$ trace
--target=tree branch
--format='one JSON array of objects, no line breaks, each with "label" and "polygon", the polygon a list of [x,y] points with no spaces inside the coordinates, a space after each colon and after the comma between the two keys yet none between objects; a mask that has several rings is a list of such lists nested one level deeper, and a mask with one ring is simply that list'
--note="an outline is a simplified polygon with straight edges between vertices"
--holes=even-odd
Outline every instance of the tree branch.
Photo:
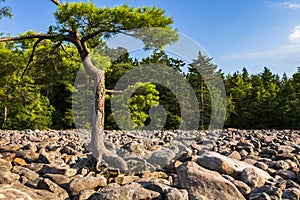
[{"label": "tree branch", "polygon": [[97,30],[99,31],[95,31],[95,32],[90,34],[83,37],[82,38],[82,42],[84,42],[94,37],[103,32],[105,31],[102,30]]},{"label": "tree branch", "polygon": [[25,35],[14,37],[6,37],[0,38],[0,42],[17,41],[28,39],[56,39],[58,35],[52,34],[33,34],[31,35]]},{"label": "tree branch", "polygon": [[33,60],[35,51],[37,46],[37,45],[44,39],[40,38],[34,43],[33,47],[30,57],[26,66],[21,76],[21,80],[22,80],[26,72],[29,67],[30,64]]},{"label": "tree branch", "polygon": [[51,0],[55,5],[60,6],[62,5],[59,0]]},{"label": "tree branch", "polygon": [[105,89],[106,94],[107,93],[118,94],[124,93],[124,91],[114,90]]}]

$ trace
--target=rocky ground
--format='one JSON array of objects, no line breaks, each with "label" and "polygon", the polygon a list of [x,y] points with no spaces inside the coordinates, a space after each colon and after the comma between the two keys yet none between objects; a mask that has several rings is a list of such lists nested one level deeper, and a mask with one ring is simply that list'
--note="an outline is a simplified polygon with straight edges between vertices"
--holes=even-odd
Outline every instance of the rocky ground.
[{"label": "rocky ground", "polygon": [[81,130],[56,131],[52,130],[46,131],[0,131],[0,200],[21,199],[26,200],[57,199],[61,200],[70,199],[78,200],[91,199],[106,199],[110,200],[143,199],[192,200],[196,199],[211,200],[258,199],[262,200],[275,199],[299,199],[300,195],[300,162],[300,131],[286,130],[282,131],[272,130],[244,130],[229,129],[214,131],[133,131],[129,132],[119,131],[106,131],[106,147],[115,155],[127,163],[119,168],[105,161],[98,163],[92,157],[87,145],[89,141],[89,131]]}]

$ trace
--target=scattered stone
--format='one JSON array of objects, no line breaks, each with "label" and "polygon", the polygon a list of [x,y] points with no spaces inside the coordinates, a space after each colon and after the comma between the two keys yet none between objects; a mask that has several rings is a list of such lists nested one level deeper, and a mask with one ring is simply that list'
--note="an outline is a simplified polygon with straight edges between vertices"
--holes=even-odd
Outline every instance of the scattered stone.
[{"label": "scattered stone", "polygon": [[237,178],[242,172],[245,168],[252,168],[256,173],[259,177],[262,177],[267,180],[272,178],[271,177],[267,172],[266,172],[256,167],[244,162],[236,160],[236,159],[229,158],[220,154],[216,152],[212,152],[206,151],[206,152],[198,157],[197,163],[202,166],[206,168],[211,170],[216,171],[222,174],[226,174]]},{"label": "scattered stone", "polygon": [[181,199],[239,199],[260,200],[265,199],[275,200],[300,199],[300,131],[288,130],[244,130],[232,129],[212,131],[163,131],[159,130],[149,131],[140,130],[132,131],[105,131],[105,145],[108,150],[107,154],[103,154],[98,163],[87,148],[90,138],[90,131],[78,130],[57,131],[53,130],[0,131],[0,199],[13,199],[34,200],[47,199],[51,200],[64,199],[84,200],[89,199]]},{"label": "scattered stone", "polygon": [[140,184],[136,183],[133,183],[119,187],[116,188],[112,190],[103,190],[99,192],[94,193],[89,199],[92,200],[99,200],[103,199],[107,200],[124,199],[159,199],[159,197],[161,197],[160,193],[142,188]]},{"label": "scattered stone", "polygon": [[241,160],[241,156],[239,152],[235,151],[234,151],[227,156],[230,158],[232,158],[237,160]]},{"label": "scattered stone", "polygon": [[68,199],[69,197],[68,193],[63,189],[49,179],[47,178],[43,178],[45,179],[40,180],[37,187],[39,188],[37,189],[42,189],[47,190],[53,193],[60,199],[65,200],[63,199]]},{"label": "scattered stone", "polygon": [[0,158],[0,171],[10,171],[12,167],[12,164],[9,162],[5,160]]},{"label": "scattered stone", "polygon": [[246,168],[242,171],[241,176],[241,180],[248,185],[252,187],[259,187],[264,185],[266,181],[266,179],[259,174],[254,168]]},{"label": "scattered stone", "polygon": [[187,162],[179,167],[177,170],[179,185],[180,187],[185,189],[188,191],[190,199],[230,199],[232,200],[237,199],[242,200],[240,199],[245,199],[238,189],[237,189],[235,185],[221,176],[218,172],[207,170],[193,162]]},{"label": "scattered stone", "polygon": [[268,169],[268,165],[263,162],[257,162],[253,165],[261,169],[266,171]]},{"label": "scattered stone", "polygon": [[105,177],[101,176],[96,177],[88,176],[90,177],[86,177],[78,178],[76,179],[71,182],[69,188],[70,186],[70,192],[71,190],[72,194],[77,194],[81,191],[86,190],[90,190],[94,189],[98,187],[103,187],[107,185],[107,181]]},{"label": "scattered stone", "polygon": [[123,185],[134,182],[136,180],[140,178],[137,176],[130,176],[120,175],[114,178],[115,183],[120,184],[118,185]]},{"label": "scattered stone", "polygon": [[300,190],[297,188],[289,188],[285,190],[284,190],[282,194],[282,198],[290,199],[291,200],[299,200],[300,196]]},{"label": "scattered stone", "polygon": [[24,159],[20,158],[16,158],[13,160],[13,164],[19,166],[23,166],[27,165],[26,161]]},{"label": "scattered stone", "polygon": [[247,184],[243,182],[238,180],[234,180],[233,182],[234,184],[244,196],[247,196],[249,193],[250,195],[251,189]]},{"label": "scattered stone", "polygon": [[69,177],[75,176],[77,173],[77,169],[65,167],[62,167],[55,164],[45,164],[40,171],[41,173],[46,174],[61,174],[66,176]]},{"label": "scattered stone", "polygon": [[39,174],[27,168],[20,166],[14,166],[12,170],[12,172],[13,172],[20,175],[20,176],[24,176],[28,179],[31,180],[39,178]]},{"label": "scattered stone", "polygon": [[18,180],[21,177],[17,174],[13,173],[9,171],[0,171],[0,184],[10,184]]}]

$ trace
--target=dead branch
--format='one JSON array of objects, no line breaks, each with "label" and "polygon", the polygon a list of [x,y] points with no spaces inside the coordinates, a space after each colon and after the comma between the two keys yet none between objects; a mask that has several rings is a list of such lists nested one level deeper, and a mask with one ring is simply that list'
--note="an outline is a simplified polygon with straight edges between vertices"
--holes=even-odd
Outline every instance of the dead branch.
[{"label": "dead branch", "polygon": [[105,92],[108,93],[115,94],[119,94],[124,93],[124,91],[114,90],[105,89]]},{"label": "dead branch", "polygon": [[44,39],[39,38],[34,44],[33,47],[30,57],[24,70],[21,76],[21,80],[22,80],[25,74],[28,69],[30,64],[33,60],[35,52],[37,45]]},{"label": "dead branch", "polygon": [[62,5],[59,0],[51,0],[55,5],[60,6]]}]

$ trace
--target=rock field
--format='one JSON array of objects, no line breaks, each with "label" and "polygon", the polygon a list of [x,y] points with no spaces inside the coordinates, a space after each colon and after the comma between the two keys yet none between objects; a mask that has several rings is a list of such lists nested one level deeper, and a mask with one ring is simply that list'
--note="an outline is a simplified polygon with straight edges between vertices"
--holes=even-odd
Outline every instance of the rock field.
[{"label": "rock field", "polygon": [[54,200],[86,200],[125,200],[129,199],[182,200],[236,200],[240,199],[259,200],[277,200],[284,199],[300,200],[300,131],[288,130],[241,130],[231,129],[207,131],[106,131],[106,148],[119,159],[125,161],[123,165],[119,166],[112,160],[106,160],[104,156],[100,163],[93,158],[88,147],[90,132],[86,130],[70,130],[60,131],[54,130],[42,131],[38,130],[14,131],[0,130],[0,200],[41,200],[45,199]]}]

